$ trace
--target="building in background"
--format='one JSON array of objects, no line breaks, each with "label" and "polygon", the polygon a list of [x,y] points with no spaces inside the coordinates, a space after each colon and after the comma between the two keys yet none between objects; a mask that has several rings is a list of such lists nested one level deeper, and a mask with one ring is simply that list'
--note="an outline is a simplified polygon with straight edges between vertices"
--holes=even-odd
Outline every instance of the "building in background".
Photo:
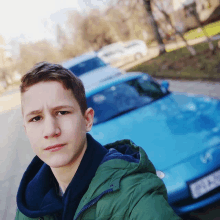
[{"label": "building in background", "polygon": [[220,20],[220,1],[218,0],[173,0],[173,11],[170,15],[171,18],[177,29],[182,32],[198,27],[198,23],[196,20],[194,14],[193,16],[193,11],[196,11],[202,24],[207,24],[213,22],[217,20]]}]

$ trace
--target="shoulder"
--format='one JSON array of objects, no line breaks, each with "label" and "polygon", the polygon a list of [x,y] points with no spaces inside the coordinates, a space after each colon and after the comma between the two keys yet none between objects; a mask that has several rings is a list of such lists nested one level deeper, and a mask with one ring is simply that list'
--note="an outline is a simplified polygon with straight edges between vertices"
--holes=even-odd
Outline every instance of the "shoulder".
[{"label": "shoulder", "polygon": [[163,182],[156,174],[150,172],[147,172],[143,173],[134,173],[130,175],[127,176],[121,180],[120,188],[123,192],[125,189],[125,191],[129,189],[132,193],[137,199],[142,197],[144,195],[146,196],[156,192],[157,193],[161,194],[167,201],[167,191],[165,186]]},{"label": "shoulder", "polygon": [[[130,219],[140,220],[143,219],[173,220],[181,220],[176,214],[171,207],[168,202],[167,191],[165,185],[161,179],[155,174],[150,172],[148,173],[142,173],[134,174],[125,178],[121,182],[121,188],[123,192],[125,199],[130,201],[129,206],[129,213]],[[130,192],[128,195],[126,191]]]},{"label": "shoulder", "polygon": [[[163,183],[155,174],[151,173],[136,173],[138,174],[133,174],[126,176],[122,178],[119,184],[119,189],[113,192],[108,194],[100,200],[97,204],[97,213],[107,216],[112,216],[116,217],[120,219],[130,219],[129,217],[134,211],[138,203],[138,211],[142,213],[145,208],[151,207],[151,203],[154,203],[154,198],[157,193],[166,201],[167,197],[166,189]],[[155,200],[159,206],[160,202]],[[144,216],[143,219],[147,219]]]}]

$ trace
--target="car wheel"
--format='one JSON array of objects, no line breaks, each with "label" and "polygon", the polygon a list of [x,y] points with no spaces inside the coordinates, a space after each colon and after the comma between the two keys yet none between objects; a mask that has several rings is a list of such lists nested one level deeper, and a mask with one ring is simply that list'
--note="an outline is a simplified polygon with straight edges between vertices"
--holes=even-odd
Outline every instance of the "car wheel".
[{"label": "car wheel", "polygon": [[135,56],[135,60],[141,59],[143,56],[141,53],[136,53]]}]

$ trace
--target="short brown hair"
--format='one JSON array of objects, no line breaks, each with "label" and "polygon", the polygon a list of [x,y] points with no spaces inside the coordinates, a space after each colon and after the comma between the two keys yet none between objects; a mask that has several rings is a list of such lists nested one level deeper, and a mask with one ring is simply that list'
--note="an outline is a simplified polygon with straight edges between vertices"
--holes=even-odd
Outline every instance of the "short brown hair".
[{"label": "short brown hair", "polygon": [[69,70],[58,64],[55,64],[47,62],[40,62],[35,64],[33,68],[32,68],[21,78],[21,82],[20,89],[21,94],[25,92],[30,87],[40,82],[53,81],[57,81],[61,83],[65,89],[71,89],[73,94],[79,105],[82,113],[84,114],[87,109],[87,105],[86,101],[85,90],[84,86],[81,80],[74,74]]}]

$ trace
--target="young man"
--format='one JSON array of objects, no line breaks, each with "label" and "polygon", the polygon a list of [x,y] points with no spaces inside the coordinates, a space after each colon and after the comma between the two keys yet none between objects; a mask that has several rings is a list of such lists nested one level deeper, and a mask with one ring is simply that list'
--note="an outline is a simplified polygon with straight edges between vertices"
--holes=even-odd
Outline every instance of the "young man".
[{"label": "young man", "polygon": [[164,184],[156,175],[155,169],[142,148],[137,146],[131,140],[123,140],[103,146],[95,140],[87,133],[92,129],[94,113],[93,108],[87,108],[84,87],[80,79],[71,72],[60,65],[43,62],[35,65],[21,80],[21,105],[25,131],[36,155],[24,174],[17,195],[17,207],[16,220],[41,219],[48,220],[57,219],[68,220],[79,219],[122,220],[126,219],[133,220],[153,219],[162,220],[180,219],[174,212],[167,202],[167,192]]}]

